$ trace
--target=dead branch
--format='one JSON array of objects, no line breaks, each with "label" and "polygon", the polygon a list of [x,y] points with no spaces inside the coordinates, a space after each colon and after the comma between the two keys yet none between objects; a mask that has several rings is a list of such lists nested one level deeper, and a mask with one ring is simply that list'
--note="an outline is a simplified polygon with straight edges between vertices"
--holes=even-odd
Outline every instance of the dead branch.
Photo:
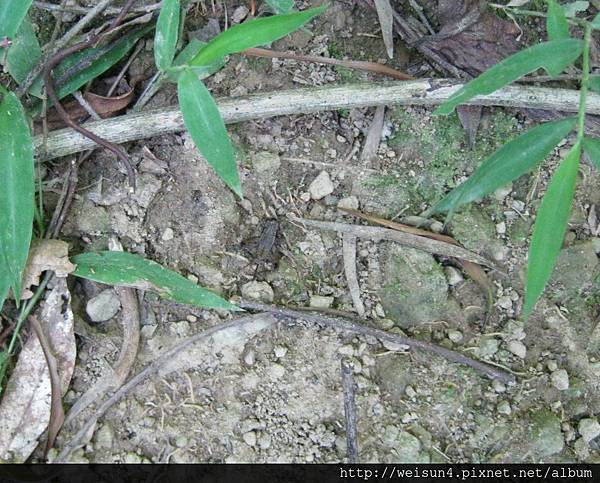
[{"label": "dead branch", "polygon": [[[387,83],[370,83],[312,88],[306,88],[264,93],[229,99],[220,99],[217,104],[227,124],[277,116],[384,105],[412,105],[431,106],[441,104],[463,85],[451,80],[423,79],[412,81],[403,81]],[[175,108],[142,112],[85,124],[87,130],[113,143],[122,143],[185,130],[180,110]],[[497,91],[490,95],[476,97],[468,103],[475,105],[514,107],[570,112],[578,111],[579,92],[575,90],[515,85]],[[34,139],[38,159],[51,159],[95,148],[95,143],[71,129],[62,129],[49,133],[45,153],[41,134]],[[591,114],[600,114],[600,95],[589,93],[586,111]]]}]

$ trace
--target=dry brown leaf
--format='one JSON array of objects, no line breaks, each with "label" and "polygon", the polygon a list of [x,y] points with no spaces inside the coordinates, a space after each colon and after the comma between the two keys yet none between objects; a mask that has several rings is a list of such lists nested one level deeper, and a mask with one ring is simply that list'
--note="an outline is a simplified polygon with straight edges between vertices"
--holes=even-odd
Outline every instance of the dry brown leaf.
[{"label": "dry brown leaf", "polygon": [[28,260],[24,274],[23,281],[23,299],[29,299],[33,294],[28,288],[39,285],[41,273],[48,270],[52,270],[58,278],[64,278],[75,270],[76,266],[69,261],[68,254],[68,244],[60,240],[34,240],[31,245]]},{"label": "dry brown leaf", "polygon": [[[23,348],[0,404],[0,461],[19,463],[26,461],[37,446],[39,439],[47,429],[50,421],[51,405],[51,381],[45,356],[37,336],[32,332]],[[37,316],[43,327],[57,365],[57,371],[60,377],[61,395],[65,394],[72,376],[75,362],[76,350],[73,328],[73,314],[70,307],[70,297],[65,278],[54,278],[55,285],[38,311]]]}]

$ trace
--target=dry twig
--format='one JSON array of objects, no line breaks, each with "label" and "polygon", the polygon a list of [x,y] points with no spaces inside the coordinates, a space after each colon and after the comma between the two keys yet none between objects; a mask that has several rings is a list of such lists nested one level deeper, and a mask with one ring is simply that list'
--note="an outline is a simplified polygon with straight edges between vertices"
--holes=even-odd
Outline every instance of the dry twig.
[{"label": "dry twig", "polygon": [[347,454],[349,463],[353,464],[358,462],[358,446],[357,423],[357,416],[355,394],[355,385],[353,375],[353,366],[347,361],[342,359],[341,364],[342,379],[346,428]]}]

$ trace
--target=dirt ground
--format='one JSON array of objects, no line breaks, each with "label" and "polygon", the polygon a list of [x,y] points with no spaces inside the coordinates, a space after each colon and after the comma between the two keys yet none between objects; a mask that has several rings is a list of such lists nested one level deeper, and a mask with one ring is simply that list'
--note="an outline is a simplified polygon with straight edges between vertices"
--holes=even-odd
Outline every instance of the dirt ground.
[{"label": "dirt ground", "polygon": [[[431,355],[299,322],[291,327],[260,319],[242,329],[233,329],[177,355],[159,374],[141,385],[100,420],[85,446],[70,456],[73,462],[346,462],[345,424],[340,359],[352,362],[357,391],[359,461],[364,462],[599,462],[600,361],[598,232],[595,211],[600,202],[599,178],[587,161],[582,166],[575,205],[564,250],[550,287],[527,325],[520,320],[526,254],[533,221],[551,171],[546,166],[453,216],[446,229],[464,246],[496,262],[497,268],[488,274],[494,285],[494,307],[485,326],[486,298],[480,287],[445,259],[389,242],[357,241],[357,268],[366,324],[448,347],[515,373],[516,385],[493,382],[470,369]],[[126,176],[110,155],[99,151],[83,165],[77,195],[62,235],[77,251],[105,249],[113,236],[128,250],[156,260],[229,298],[239,296],[285,306],[313,307],[355,313],[345,276],[341,236],[290,222],[289,214],[320,220],[362,223],[337,208],[341,206],[409,223],[472,172],[496,148],[533,122],[517,111],[487,108],[473,148],[455,115],[437,119],[427,108],[387,108],[380,147],[371,162],[359,160],[374,108],[277,118],[234,125],[229,129],[238,153],[245,199],[239,203],[201,157],[187,133],[162,136],[127,145],[139,172],[137,191],[129,192]],[[398,40],[394,60],[387,59],[376,14],[358,3],[337,1],[312,26],[274,44],[273,49],[381,62],[419,76],[435,75],[430,66]],[[227,66],[206,82],[217,97],[382,78],[342,68],[291,61],[232,56]],[[120,312],[106,322],[92,323],[85,310],[91,299],[103,293],[101,311],[119,300],[112,288],[78,280],[71,285],[79,352],[73,382],[65,400],[70,405],[112,365],[121,343]],[[233,316],[171,303],[146,292],[143,296],[142,338],[135,373],[172,345]],[[223,21],[223,9],[193,10],[187,25],[190,32],[202,30],[210,16]],[[153,69],[152,42],[148,43],[131,68],[132,74]],[[175,86],[165,85],[149,105],[150,109],[175,104]],[[259,247],[264,233],[276,233],[274,247],[265,257]],[[46,181],[61,175],[66,164],[63,160],[47,165]],[[60,433],[57,449],[69,441],[77,425]],[[229,16],[245,2],[226,1]],[[572,145],[569,139],[555,151],[556,159]]]}]

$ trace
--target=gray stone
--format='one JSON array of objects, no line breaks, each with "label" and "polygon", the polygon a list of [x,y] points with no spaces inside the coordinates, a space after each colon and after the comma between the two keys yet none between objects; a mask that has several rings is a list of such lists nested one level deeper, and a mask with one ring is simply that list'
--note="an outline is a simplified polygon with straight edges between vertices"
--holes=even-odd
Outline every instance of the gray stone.
[{"label": "gray stone", "polygon": [[499,340],[493,337],[489,336],[485,336],[480,339],[479,345],[477,350],[478,354],[481,358],[490,358],[498,352],[499,346]]},{"label": "gray stone", "polygon": [[313,200],[319,200],[330,194],[334,191],[334,186],[331,180],[330,176],[326,171],[322,171],[312,182],[308,187],[308,191],[310,195]]},{"label": "gray stone", "polygon": [[551,378],[552,385],[557,389],[561,391],[565,391],[565,390],[569,389],[569,378],[568,374],[565,369],[558,369],[552,373]]},{"label": "gray stone", "polygon": [[432,256],[424,252],[385,242],[382,246],[382,255],[380,264],[382,268],[382,281],[379,293],[382,305],[387,316],[395,320],[400,327],[406,328],[441,320],[460,319],[457,308],[448,298],[448,287],[446,278],[441,267]]},{"label": "gray stone", "polygon": [[266,282],[252,281],[245,284],[241,287],[241,291],[242,297],[253,300],[261,301],[267,303],[272,303],[274,299],[274,293],[272,287]]},{"label": "gray stone", "polygon": [[86,312],[92,322],[101,322],[109,320],[117,314],[120,308],[120,301],[118,297],[112,289],[106,289],[94,297],[89,300],[86,306]]},{"label": "gray stone", "polygon": [[257,437],[255,432],[253,431],[249,431],[251,432],[244,433],[242,437],[245,443],[250,446],[253,447],[256,445],[257,441]]},{"label": "gray stone", "polygon": [[352,209],[357,210],[359,207],[359,201],[357,197],[353,195],[348,197],[340,199],[337,204],[338,208]]},{"label": "gray stone", "polygon": [[579,421],[578,430],[583,440],[587,442],[591,441],[600,435],[600,424],[596,418],[585,418]]},{"label": "gray stone", "polygon": [[329,308],[333,305],[334,298],[329,296],[311,295],[309,305],[313,308]]},{"label": "gray stone", "polygon": [[549,410],[544,409],[538,411],[532,415],[531,436],[531,444],[538,457],[547,457],[558,453],[562,451],[564,447],[564,440],[561,430],[560,419]]},{"label": "gray stone", "polygon": [[260,174],[273,173],[279,169],[281,164],[280,157],[276,154],[272,153],[268,151],[263,151],[255,154],[252,160],[252,164],[256,172]]},{"label": "gray stone", "polygon": [[510,405],[508,401],[503,401],[498,404],[498,405],[496,409],[499,414],[508,415],[510,415],[512,410]]},{"label": "gray stone", "polygon": [[507,343],[507,348],[511,353],[520,358],[523,359],[526,357],[527,350],[525,345],[520,341],[516,340],[512,340]]}]

